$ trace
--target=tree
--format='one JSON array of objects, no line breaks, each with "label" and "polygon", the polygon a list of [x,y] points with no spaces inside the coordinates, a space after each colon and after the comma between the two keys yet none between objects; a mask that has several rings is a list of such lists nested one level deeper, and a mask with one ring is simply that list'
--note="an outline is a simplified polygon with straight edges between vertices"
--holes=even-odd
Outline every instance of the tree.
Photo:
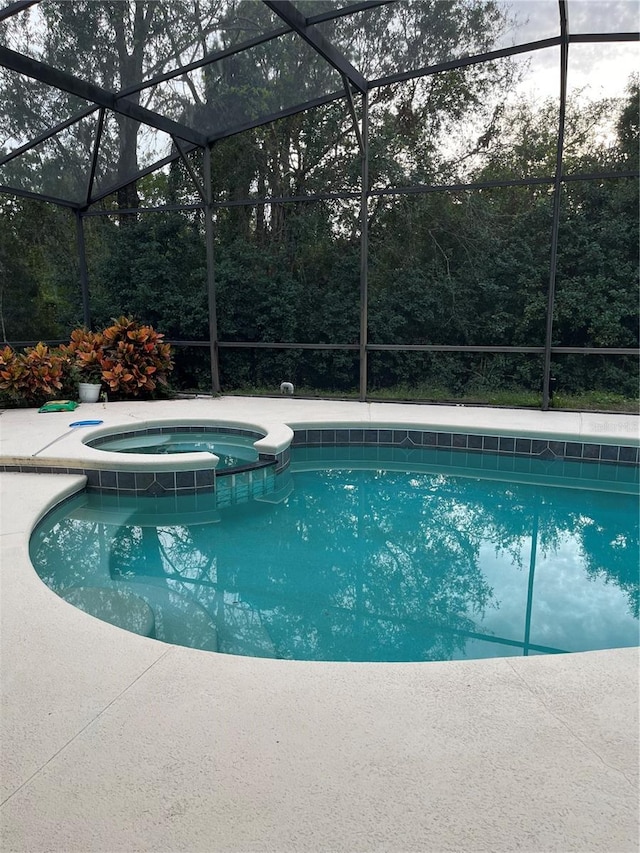
[{"label": "tree", "polygon": [[[352,116],[344,98],[225,137],[244,125],[344,89],[340,74],[292,31],[234,53],[250,37],[267,33],[281,23],[265,5],[243,0],[220,0],[203,9],[189,2],[83,3],[35,6],[10,17],[3,25],[9,44],[62,67],[215,137],[211,160],[215,216],[215,262],[221,339],[263,342],[358,343],[361,159]],[[551,184],[394,196],[384,190],[463,181],[487,182],[532,176],[552,177],[555,168],[558,109],[553,100],[539,106],[510,100],[518,70],[508,57],[372,88],[369,94],[369,337],[374,343],[539,346],[544,343],[551,242]],[[634,346],[637,340],[635,283],[637,238],[635,182],[626,180],[565,184],[559,245],[554,344],[581,346]],[[134,214],[100,227],[85,219],[93,306],[102,323],[117,313],[134,313],[173,337],[201,340],[208,337],[202,214],[186,212],[149,218]],[[369,7],[363,17],[340,16],[317,27],[369,79],[490,49],[509,24],[501,4],[471,0],[426,0]],[[627,171],[637,162],[637,79],[624,103],[571,103],[566,122],[565,173]],[[422,376],[457,393],[468,387],[520,384],[539,389],[539,366],[522,358],[383,353],[371,356],[371,384],[382,388]],[[358,378],[351,352],[222,351],[226,386],[288,379],[348,391]],[[4,169],[31,189],[43,180],[53,194],[85,193],[98,115],[92,114],[5,165]],[[162,134],[107,110],[97,161],[100,190],[125,180],[158,154],[153,145]],[[47,87],[19,77],[16,91],[0,87],[0,100],[8,119],[4,136],[7,149],[43,128],[42,112],[59,121],[86,106],[64,93],[57,105]],[[120,190],[115,203],[123,211],[147,203],[194,201],[194,187],[181,162]],[[561,369],[564,388],[611,382],[630,389],[635,381],[618,368],[578,368],[567,358]],[[164,71],[227,49],[229,55],[160,83],[144,86]],[[10,281],[24,282],[23,250],[3,255]],[[70,297],[66,317],[76,313],[71,278],[58,291]],[[36,300],[48,298],[53,290],[42,270]],[[5,305],[19,303],[5,284]],[[57,168],[56,152],[65,154],[65,169]],[[360,97],[354,93],[355,112],[361,114]],[[325,197],[346,192],[346,200]]]},{"label": "tree", "polygon": [[65,210],[30,200],[5,197],[0,203],[0,215],[4,224],[0,231],[0,327],[3,341],[33,340],[64,337],[69,329],[81,322],[81,303],[75,259],[74,222]]}]

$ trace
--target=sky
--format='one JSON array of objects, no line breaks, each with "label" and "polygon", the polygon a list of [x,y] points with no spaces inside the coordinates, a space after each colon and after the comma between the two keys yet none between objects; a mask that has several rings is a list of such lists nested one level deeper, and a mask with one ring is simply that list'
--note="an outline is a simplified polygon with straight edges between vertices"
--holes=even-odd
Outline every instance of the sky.
[{"label": "sky", "polygon": [[[638,42],[606,43],[595,44],[572,43],[569,48],[568,89],[569,98],[582,91],[582,96],[594,99],[623,96],[627,82],[631,74],[640,70],[640,46]],[[571,33],[620,32],[637,32],[640,28],[640,2],[636,0],[568,0],[569,29]],[[546,38],[558,32],[558,0],[506,0],[503,4],[520,23],[518,42]],[[543,97],[558,93],[559,81],[559,50],[555,48],[536,52],[530,59],[530,72],[521,89],[533,96]],[[506,43],[513,43],[513,30],[502,40]]]}]

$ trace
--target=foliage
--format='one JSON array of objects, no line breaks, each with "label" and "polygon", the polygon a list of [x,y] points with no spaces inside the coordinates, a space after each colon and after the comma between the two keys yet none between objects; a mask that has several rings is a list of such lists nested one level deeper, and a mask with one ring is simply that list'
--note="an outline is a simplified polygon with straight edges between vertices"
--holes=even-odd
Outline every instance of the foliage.
[{"label": "foliage", "polygon": [[102,355],[101,359],[103,379],[117,396],[128,397],[148,396],[155,391],[158,385],[167,386],[167,375],[173,368],[170,345],[163,342],[164,335],[156,332],[151,326],[141,324],[133,319],[122,316],[114,320],[113,324],[102,332]]},{"label": "foliage", "polygon": [[94,235],[97,250],[91,270],[93,319],[97,326],[108,324],[117,306],[118,313],[143,318],[151,325],[163,328],[166,336],[201,341],[208,337],[205,251],[198,218],[161,213],[128,223],[124,228],[105,221]]},{"label": "foliage", "polygon": [[49,399],[58,396],[63,386],[64,377],[68,362],[67,357],[62,353],[51,350],[41,341],[36,346],[27,348],[24,353],[17,353],[10,347],[5,347],[0,353],[0,392],[11,405],[41,405]]},{"label": "foliage", "polygon": [[[552,189],[557,157],[558,98],[537,102],[515,95],[520,65],[514,58],[502,58],[371,89],[369,93],[368,340],[372,344],[541,347],[545,344],[551,255]],[[214,259],[218,336],[221,342],[358,344],[360,335],[360,151],[347,102],[339,99],[215,142],[211,154],[215,225]],[[614,175],[638,168],[638,78],[631,78],[625,99],[568,99],[560,217],[552,346],[631,348],[638,346],[637,256],[638,212],[637,180]],[[130,88],[129,99],[139,103],[138,78],[150,79],[202,50],[227,50],[247,38],[247,21],[266,30],[271,26],[267,7],[243,1],[210,5],[198,24],[194,4],[176,0],[172,3],[40,5],[3,23],[9,45],[31,39],[40,45],[44,62],[54,58],[112,92]],[[203,343],[209,339],[207,270],[202,210],[83,218],[88,259],[93,328],[107,325],[114,313],[141,317],[173,339]],[[5,342],[63,338],[81,318],[73,217],[48,205],[13,198],[3,202],[0,236],[0,319]],[[493,49],[511,28],[502,3],[425,0],[419,3],[383,4],[362,19],[362,30],[356,36],[343,16],[323,23],[323,30],[371,80],[394,72],[401,61],[416,68]],[[171,105],[171,113],[207,132],[214,113],[219,134],[260,114],[276,114],[286,102],[335,90],[334,72],[286,36],[186,75],[190,99],[170,85],[150,89],[153,109]],[[403,351],[369,353],[368,391],[385,395],[397,387],[435,389],[450,399],[497,399],[498,393],[540,397],[542,358]],[[222,388],[277,387],[283,379],[330,394],[352,394],[359,382],[358,351],[220,348]],[[23,187],[32,187],[35,175],[55,195],[75,183],[86,195],[86,163],[94,146],[96,117],[91,115],[35,150],[31,160],[21,155],[3,166],[10,179],[19,168]],[[637,396],[638,366],[630,357],[555,356],[552,369],[563,396],[610,390],[628,399]],[[0,106],[7,115],[7,140],[40,133],[40,116],[71,116],[79,105],[70,97],[20,77],[17,90],[0,86]],[[100,188],[137,170],[146,145],[143,126],[125,116],[106,116],[96,178]],[[101,203],[113,209],[198,202],[195,186],[183,164],[177,162]],[[207,346],[183,350],[174,374],[180,387],[210,389]],[[539,177],[534,186],[449,190],[441,185],[512,180]],[[112,376],[118,388],[142,388],[125,365]],[[68,159],[64,170],[53,168],[54,147]],[[95,362],[96,356],[81,347],[76,362]],[[404,191],[419,183],[431,190],[423,195]],[[202,181],[200,151],[190,161]],[[577,175],[608,174],[606,179],[579,181]]]},{"label": "foliage", "polygon": [[558,393],[554,395],[552,404],[554,408],[577,410],[599,410],[640,414],[640,402],[636,391],[635,396],[625,396],[619,393],[608,391],[589,391],[578,393]]},{"label": "foliage", "polygon": [[53,351],[42,342],[19,353],[7,345],[0,353],[0,400],[8,405],[21,406],[41,405],[46,400],[75,395],[78,382],[105,383],[116,398],[149,398],[168,386],[168,374],[173,368],[171,346],[163,342],[164,335],[157,333],[152,327],[126,317],[120,317],[101,332],[93,332],[84,328],[75,329],[71,334],[69,343]]},{"label": "foliage", "polygon": [[103,351],[104,339],[103,334],[94,332],[85,328],[78,328],[71,333],[69,345],[63,345],[60,349],[70,357],[72,375],[79,382],[96,383],[103,383],[103,363],[104,355]]},{"label": "foliage", "polygon": [[31,200],[5,197],[0,197],[0,216],[2,223],[0,230],[0,331],[3,341],[33,341],[65,337],[68,328],[78,321],[81,311],[75,256],[73,221],[67,211]]}]

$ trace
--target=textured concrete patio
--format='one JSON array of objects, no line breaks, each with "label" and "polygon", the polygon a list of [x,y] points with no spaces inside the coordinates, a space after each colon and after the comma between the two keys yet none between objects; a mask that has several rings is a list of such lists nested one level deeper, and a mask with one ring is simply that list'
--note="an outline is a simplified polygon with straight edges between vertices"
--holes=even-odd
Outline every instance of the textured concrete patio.
[{"label": "textured concrete patio", "polygon": [[[593,851],[624,853],[638,850],[638,649],[444,663],[406,664],[310,663],[227,656],[164,644],[103,623],[65,603],[41,582],[28,559],[28,537],[39,518],[65,494],[83,488],[83,476],[0,473],[2,768],[1,850],[19,853],[94,853],[252,851],[414,851],[470,853]],[[4,460],[51,457],[58,442],[69,461],[79,458],[67,439],[69,422],[81,417],[128,425],[149,419],[216,418],[266,426],[352,423],[433,425],[445,429],[488,429],[628,444],[638,442],[638,419],[632,416],[271,399],[223,398],[134,404],[83,405],[74,413],[40,415],[33,410],[4,411],[0,416],[0,457]]]}]

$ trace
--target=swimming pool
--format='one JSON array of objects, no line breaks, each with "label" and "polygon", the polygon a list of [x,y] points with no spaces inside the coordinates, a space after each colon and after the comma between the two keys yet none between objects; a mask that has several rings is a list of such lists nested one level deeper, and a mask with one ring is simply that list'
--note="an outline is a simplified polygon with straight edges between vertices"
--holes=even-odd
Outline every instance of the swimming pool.
[{"label": "swimming pool", "polygon": [[422,661],[556,653],[634,645],[638,642],[638,515],[637,468],[603,481],[592,464],[544,459],[520,459],[483,453],[481,469],[454,463],[448,450],[350,447],[293,449],[287,489],[221,504],[214,494],[155,499],[82,494],[58,508],[39,524],[31,540],[31,559],[42,579],[63,597],[78,587],[129,591],[148,604],[155,616],[154,635],[160,640],[233,654],[313,660]]}]

